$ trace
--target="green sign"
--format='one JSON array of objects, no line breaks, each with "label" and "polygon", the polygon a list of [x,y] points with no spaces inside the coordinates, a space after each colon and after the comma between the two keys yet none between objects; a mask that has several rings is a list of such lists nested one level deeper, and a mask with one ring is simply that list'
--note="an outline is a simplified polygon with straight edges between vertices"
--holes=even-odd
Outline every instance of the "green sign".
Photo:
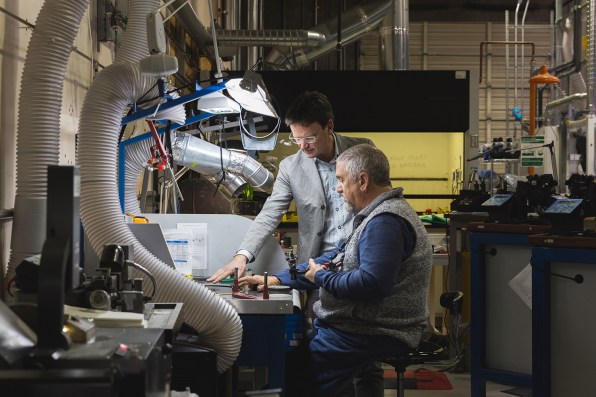
[{"label": "green sign", "polygon": [[540,146],[544,145],[544,136],[542,135],[540,136],[529,136],[521,137],[521,165],[526,167],[531,166],[544,166],[544,155],[546,148]]}]

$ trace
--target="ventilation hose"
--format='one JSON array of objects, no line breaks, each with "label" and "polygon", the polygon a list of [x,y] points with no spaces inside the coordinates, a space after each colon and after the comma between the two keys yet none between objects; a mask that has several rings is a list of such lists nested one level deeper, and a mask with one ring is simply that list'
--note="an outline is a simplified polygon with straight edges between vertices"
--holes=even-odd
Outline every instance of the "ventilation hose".
[{"label": "ventilation hose", "polygon": [[117,143],[120,126],[121,116],[128,105],[138,99],[153,84],[153,80],[142,76],[138,66],[122,62],[108,66],[98,74],[88,92],[82,109],[79,130],[79,144],[78,159],[81,170],[81,218],[94,252],[100,252],[104,245],[116,241],[121,244],[134,246],[135,260],[150,271],[157,281],[159,286],[155,300],[161,302],[183,302],[184,320],[198,332],[200,344],[216,350],[218,371],[222,372],[231,366],[239,353],[242,339],[242,324],[235,310],[221,298],[201,285],[188,279],[156,258],[139,243],[126,224],[121,212],[117,192],[116,173]]}]

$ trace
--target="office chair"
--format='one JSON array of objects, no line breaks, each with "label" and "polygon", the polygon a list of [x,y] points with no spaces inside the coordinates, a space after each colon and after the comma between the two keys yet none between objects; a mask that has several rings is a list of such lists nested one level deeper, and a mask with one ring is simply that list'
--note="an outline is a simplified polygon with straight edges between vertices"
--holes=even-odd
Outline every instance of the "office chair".
[{"label": "office chair", "polygon": [[449,311],[452,322],[451,327],[446,327],[450,342],[455,347],[455,357],[450,359],[447,349],[435,343],[428,340],[421,340],[417,348],[401,354],[384,358],[382,362],[393,367],[397,375],[397,397],[404,397],[404,392],[405,372],[407,367],[413,365],[427,364],[439,367],[444,371],[454,368],[459,362],[462,356],[460,344],[459,327],[459,323],[463,301],[463,293],[459,291],[443,293],[440,298],[440,305]]}]

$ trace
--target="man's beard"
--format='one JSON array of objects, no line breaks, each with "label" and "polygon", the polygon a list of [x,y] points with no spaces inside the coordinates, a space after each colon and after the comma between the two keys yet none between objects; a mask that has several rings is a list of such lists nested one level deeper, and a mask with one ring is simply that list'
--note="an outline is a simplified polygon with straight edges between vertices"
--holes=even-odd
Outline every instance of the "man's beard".
[{"label": "man's beard", "polygon": [[344,204],[345,208],[348,213],[356,213],[356,210],[353,204],[345,200],[344,199]]}]

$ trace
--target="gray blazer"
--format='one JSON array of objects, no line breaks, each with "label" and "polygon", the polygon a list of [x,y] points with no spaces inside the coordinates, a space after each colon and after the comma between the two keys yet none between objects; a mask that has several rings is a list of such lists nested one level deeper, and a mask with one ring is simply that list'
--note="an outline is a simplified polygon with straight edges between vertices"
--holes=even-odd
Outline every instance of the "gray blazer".
[{"label": "gray blazer", "polygon": [[[272,193],[253,222],[239,248],[248,251],[256,256],[264,244],[267,236],[273,233],[279,224],[282,217],[287,211],[293,198],[296,202],[299,238],[298,245],[298,263],[302,263],[321,254],[320,249],[326,217],[326,200],[323,187],[314,158],[308,158],[301,150],[280,162],[279,169],[273,188]],[[366,143],[374,145],[371,140],[363,138],[351,138],[335,134],[339,154],[350,147],[359,144]]]}]

